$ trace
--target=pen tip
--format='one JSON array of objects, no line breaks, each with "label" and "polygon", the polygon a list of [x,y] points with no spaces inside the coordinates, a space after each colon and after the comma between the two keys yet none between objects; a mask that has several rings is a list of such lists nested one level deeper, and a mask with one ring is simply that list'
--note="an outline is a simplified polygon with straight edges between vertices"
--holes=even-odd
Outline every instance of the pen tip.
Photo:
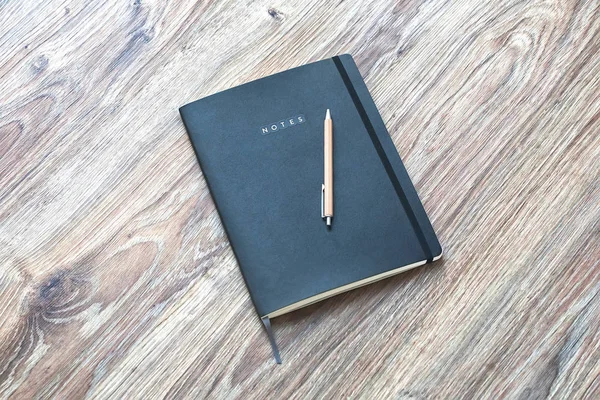
[{"label": "pen tip", "polygon": [[330,119],[331,118],[330,114],[330,110],[328,109],[327,108],[326,115],[326,119]]}]

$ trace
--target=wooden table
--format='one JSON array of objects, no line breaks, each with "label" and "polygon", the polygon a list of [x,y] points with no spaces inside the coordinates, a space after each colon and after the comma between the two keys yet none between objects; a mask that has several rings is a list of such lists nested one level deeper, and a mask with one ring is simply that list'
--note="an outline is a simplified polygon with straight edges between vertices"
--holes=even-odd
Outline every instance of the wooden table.
[{"label": "wooden table", "polygon": [[[66,2],[6,1],[0,3],[0,397],[5,398],[305,398],[432,399],[475,398],[600,398],[600,4],[596,1],[341,1],[337,2],[135,1]],[[353,53],[445,248],[444,261],[322,302],[272,322],[285,363],[275,364],[177,111],[185,102],[295,66],[345,52]]]}]

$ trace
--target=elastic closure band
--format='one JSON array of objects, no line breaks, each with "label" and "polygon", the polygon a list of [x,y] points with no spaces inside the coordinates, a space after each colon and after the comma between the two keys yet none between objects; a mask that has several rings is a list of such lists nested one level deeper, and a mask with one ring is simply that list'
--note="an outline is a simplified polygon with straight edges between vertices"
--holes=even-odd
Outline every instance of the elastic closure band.
[{"label": "elastic closure band", "polygon": [[342,63],[339,57],[335,56],[333,60],[340,75],[369,135],[374,146],[391,182],[415,232],[422,249],[425,254],[428,263],[432,262],[433,255],[429,245],[414,213],[390,162],[387,157],[384,149],[356,91],[349,76]]}]

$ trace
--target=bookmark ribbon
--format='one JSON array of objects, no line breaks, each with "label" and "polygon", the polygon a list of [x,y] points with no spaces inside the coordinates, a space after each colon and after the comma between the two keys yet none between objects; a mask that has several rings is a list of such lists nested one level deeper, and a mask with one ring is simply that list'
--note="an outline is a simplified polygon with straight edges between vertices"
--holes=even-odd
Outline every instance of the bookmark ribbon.
[{"label": "bookmark ribbon", "polygon": [[269,317],[266,316],[261,318],[261,320],[267,332],[267,333],[274,357],[277,363],[278,364],[282,364],[279,352],[275,339],[271,326]]}]

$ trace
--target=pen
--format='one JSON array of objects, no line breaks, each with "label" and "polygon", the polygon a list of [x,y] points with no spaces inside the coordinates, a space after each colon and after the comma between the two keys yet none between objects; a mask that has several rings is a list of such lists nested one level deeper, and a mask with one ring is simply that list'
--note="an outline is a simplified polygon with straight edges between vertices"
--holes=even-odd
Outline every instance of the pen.
[{"label": "pen", "polygon": [[324,122],[324,182],[322,186],[322,218],[326,219],[327,226],[331,226],[333,215],[333,130],[332,121],[329,108],[327,110]]}]

